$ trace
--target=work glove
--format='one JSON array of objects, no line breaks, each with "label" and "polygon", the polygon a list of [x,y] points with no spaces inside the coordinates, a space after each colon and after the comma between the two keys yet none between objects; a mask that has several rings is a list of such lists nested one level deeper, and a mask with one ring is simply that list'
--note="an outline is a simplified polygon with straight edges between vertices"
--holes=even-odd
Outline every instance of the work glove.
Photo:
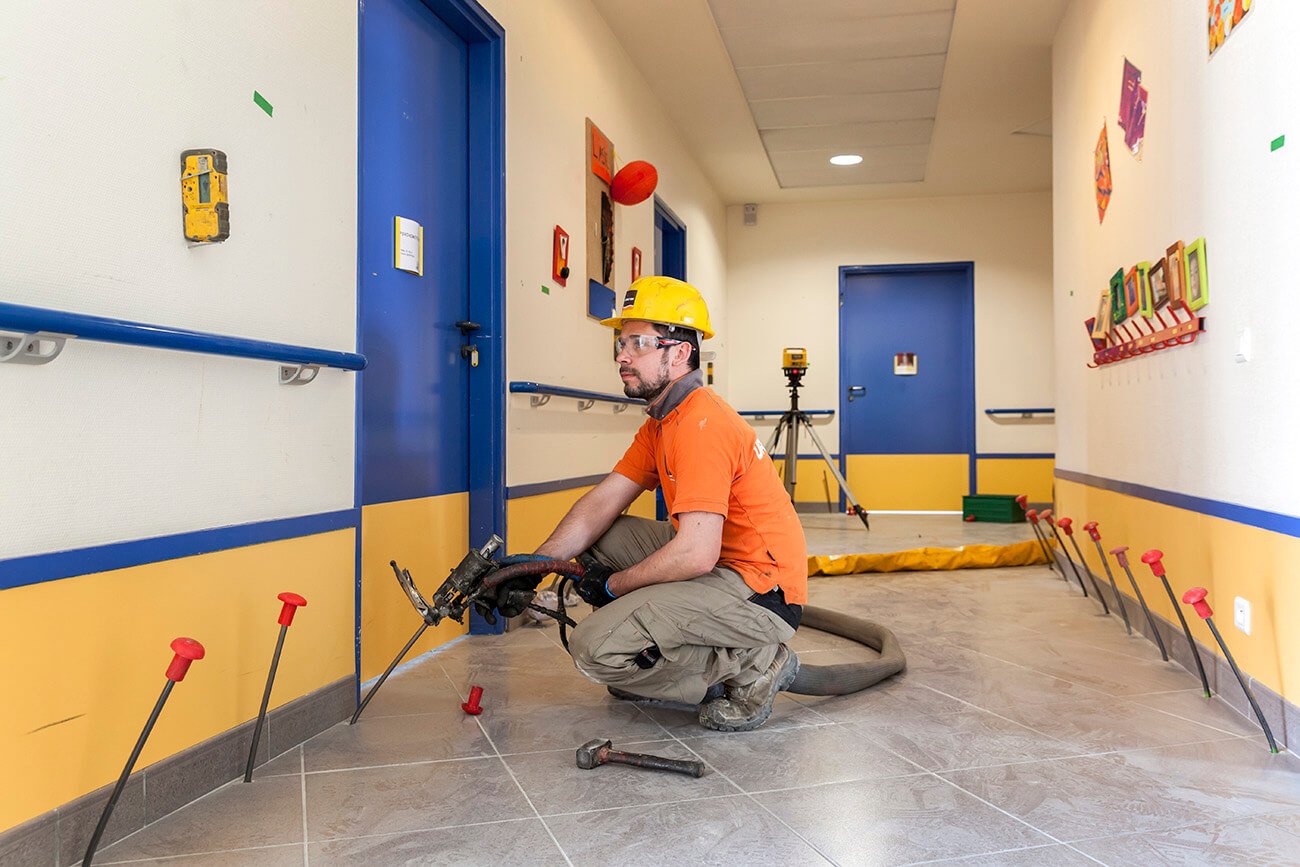
[{"label": "work glove", "polygon": [[608,589],[608,580],[615,570],[596,561],[584,558],[582,562],[586,573],[574,583],[574,589],[578,596],[595,608],[599,608],[611,602],[616,598]]}]

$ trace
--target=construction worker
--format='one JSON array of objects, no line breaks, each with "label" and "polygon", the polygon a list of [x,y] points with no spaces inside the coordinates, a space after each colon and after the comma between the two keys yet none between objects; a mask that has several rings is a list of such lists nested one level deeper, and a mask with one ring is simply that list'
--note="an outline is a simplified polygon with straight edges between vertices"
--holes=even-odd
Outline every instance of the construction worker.
[{"label": "construction worker", "polygon": [[[614,470],[573,506],[536,554],[561,559],[576,558],[588,568],[575,591],[597,609],[577,625],[569,644],[577,670],[624,700],[652,699],[699,704],[699,723],[714,730],[743,731],[759,728],[770,716],[775,696],[794,681],[800,662],[785,644],[795,633],[807,595],[806,544],[802,528],[771,459],[752,428],[702,380],[699,341],[713,337],[706,304],[694,286],[672,278],[653,276],[636,280],[625,294],[621,312],[602,323],[615,328],[614,353],[626,396],[646,399],[648,417]],[[643,493],[661,487],[671,522],[660,522],[621,514]]]}]

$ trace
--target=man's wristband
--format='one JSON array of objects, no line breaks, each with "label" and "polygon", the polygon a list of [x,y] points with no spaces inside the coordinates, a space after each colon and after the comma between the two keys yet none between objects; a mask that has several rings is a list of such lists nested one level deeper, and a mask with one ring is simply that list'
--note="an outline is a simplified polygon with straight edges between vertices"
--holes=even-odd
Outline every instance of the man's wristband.
[{"label": "man's wristband", "polygon": [[609,578],[607,578],[605,582],[605,590],[608,596],[612,599],[618,597],[610,591],[609,582]]}]

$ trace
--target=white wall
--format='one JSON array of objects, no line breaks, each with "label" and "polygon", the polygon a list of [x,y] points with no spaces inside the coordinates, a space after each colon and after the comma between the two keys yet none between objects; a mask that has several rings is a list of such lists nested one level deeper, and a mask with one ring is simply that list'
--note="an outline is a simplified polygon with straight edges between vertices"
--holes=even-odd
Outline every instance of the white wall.
[{"label": "white wall", "polygon": [[[1300,514],[1300,453],[1295,446],[1300,414],[1295,381],[1300,349],[1292,324],[1297,282],[1291,254],[1300,225],[1300,140],[1270,153],[1270,142],[1279,135],[1300,136],[1293,123],[1300,114],[1300,68],[1294,56],[1300,31],[1300,3],[1259,2],[1213,58],[1207,60],[1205,4],[1164,0],[1136,3],[1119,0],[1075,0],[1061,24],[1054,47],[1054,207],[1059,465],[1070,470],[1291,514]],[[1082,325],[1114,270],[1161,256],[1171,242],[1206,237],[1211,304],[1203,309],[1207,332],[1194,344],[1090,370],[1091,350]],[[1127,153],[1116,123],[1124,57],[1136,64],[1150,93],[1142,161]],[[1104,117],[1109,127],[1114,192],[1103,224],[1098,225],[1092,180],[1093,150]],[[1248,363],[1235,362],[1242,335],[1248,330],[1253,347]]]},{"label": "white wall", "polygon": [[[10,0],[0,37],[0,300],[16,303],[347,351],[355,349],[357,11],[353,4],[223,2],[217,6],[192,0],[50,5],[36,0]],[[277,386],[275,364],[74,341],[49,367],[0,366],[5,421],[0,427],[5,493],[0,502],[0,558],[350,507],[353,496],[354,374],[323,370],[317,382],[299,389]],[[179,153],[193,147],[221,148],[230,158],[231,239],[220,245],[190,249],[181,234]],[[255,88],[275,106],[270,118],[252,102]]]},{"label": "white wall", "polygon": [[[806,408],[840,408],[838,373],[839,266],[960,261],[973,261],[975,274],[977,451],[985,453],[1041,453],[1055,451],[1054,427],[1049,424],[997,424],[983,414],[985,408],[1053,405],[1051,323],[1051,193],[1045,192],[1002,196],[760,205],[757,226],[744,227],[742,208],[729,207],[727,224],[731,397],[737,409],[771,409],[789,405],[780,365],[783,346],[807,346],[811,360],[800,402]],[[829,451],[838,451],[838,424],[818,425]],[[766,435],[772,423],[755,424]]]},{"label": "white wall", "polygon": [[[622,388],[612,361],[612,332],[586,316],[585,174],[589,169],[584,121],[588,116],[615,143],[617,166],[636,159],[650,160],[660,172],[657,194],[687,224],[687,278],[705,294],[715,323],[725,323],[724,207],[644,81],[588,0],[489,0],[483,4],[506,29],[507,171],[507,375],[509,380],[528,380],[619,394]],[[608,472],[622,454],[643,417],[636,409],[615,416],[608,403],[579,414],[573,401],[558,398],[542,409],[531,408],[527,396],[512,396],[508,414],[508,484],[515,485]],[[630,249],[635,245],[643,251],[643,274],[654,273],[653,204],[649,201],[635,206],[616,206],[615,290],[620,294],[630,282]],[[558,223],[570,233],[573,274],[563,289],[551,280],[552,229]],[[705,349],[721,350],[728,344],[725,329],[722,337],[705,343]]]}]

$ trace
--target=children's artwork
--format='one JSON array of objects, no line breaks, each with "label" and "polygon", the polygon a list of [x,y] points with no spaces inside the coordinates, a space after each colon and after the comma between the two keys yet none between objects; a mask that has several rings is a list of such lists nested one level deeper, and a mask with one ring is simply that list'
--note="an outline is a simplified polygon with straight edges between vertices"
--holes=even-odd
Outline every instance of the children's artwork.
[{"label": "children's artwork", "polygon": [[1232,32],[1241,22],[1250,10],[1252,4],[1250,0],[1208,0],[1208,22],[1209,54],[1211,58]]},{"label": "children's artwork", "polygon": [[[1166,261],[1162,258],[1151,266],[1148,281],[1152,303],[1152,312],[1158,310],[1167,305],[1169,299],[1166,281]],[[1150,316],[1151,314],[1143,314]]]},{"label": "children's artwork", "polygon": [[1141,159],[1142,140],[1144,136],[1147,99],[1147,91],[1141,85],[1142,72],[1126,58],[1124,64],[1120,103],[1117,124],[1125,133],[1124,138],[1126,147],[1139,159]]},{"label": "children's artwork", "polygon": [[[1085,327],[1088,331],[1092,345],[1095,351],[1098,351],[1106,348],[1106,339],[1097,337],[1097,325],[1098,319],[1094,317],[1084,321]],[[1105,319],[1109,319],[1109,310],[1107,310]]]},{"label": "children's artwork", "polygon": [[1208,284],[1208,273],[1206,257],[1206,243],[1203,237],[1186,247],[1184,254],[1186,277],[1186,295],[1187,307],[1194,312],[1209,303]]},{"label": "children's artwork", "polygon": [[1099,224],[1103,222],[1112,191],[1112,180],[1108,144],[1107,126],[1104,122],[1094,153],[1094,169],[1096,196]]},{"label": "children's artwork", "polygon": [[592,123],[590,129],[591,157],[591,172],[608,184],[612,183],[613,147],[611,141]]},{"label": "children's artwork", "polygon": [[1132,317],[1138,314],[1139,306],[1138,283],[1138,270],[1135,265],[1123,276],[1123,288],[1126,317]]},{"label": "children's artwork", "polygon": [[1111,308],[1112,322],[1117,325],[1127,319],[1127,309],[1124,298],[1124,272],[1121,267],[1111,278],[1109,285],[1109,293],[1111,300]]},{"label": "children's artwork", "polygon": [[1150,282],[1151,262],[1143,262],[1137,263],[1136,267],[1139,313],[1146,318],[1151,318],[1155,311]]},{"label": "children's artwork", "polygon": [[1105,340],[1111,333],[1113,323],[1111,309],[1111,295],[1109,291],[1100,293],[1096,316],[1092,321],[1091,336],[1102,341],[1102,345],[1096,348],[1104,348]]},{"label": "children's artwork", "polygon": [[1180,240],[1167,249],[1165,273],[1168,290],[1169,304],[1174,307],[1185,306],[1185,299],[1187,282],[1185,273],[1184,252],[1184,243]]}]

